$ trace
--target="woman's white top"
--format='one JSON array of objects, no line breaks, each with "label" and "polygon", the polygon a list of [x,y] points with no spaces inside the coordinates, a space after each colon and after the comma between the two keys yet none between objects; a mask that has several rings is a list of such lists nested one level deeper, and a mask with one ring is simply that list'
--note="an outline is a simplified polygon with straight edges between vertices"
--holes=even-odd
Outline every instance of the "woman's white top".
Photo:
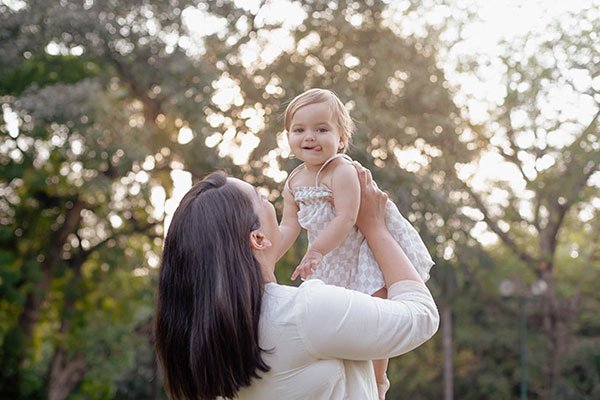
[{"label": "woman's white top", "polygon": [[406,280],[395,283],[388,288],[388,299],[372,297],[363,293],[325,284],[319,280],[308,280],[298,288],[271,283],[265,285],[259,330],[260,347],[271,352],[263,353],[263,359],[272,369],[239,392],[238,399],[283,400],[306,399],[315,400],[336,399],[364,400],[377,399],[377,389],[371,360],[393,357],[408,352],[431,338],[438,328],[439,316],[435,303],[428,289],[423,283]]}]

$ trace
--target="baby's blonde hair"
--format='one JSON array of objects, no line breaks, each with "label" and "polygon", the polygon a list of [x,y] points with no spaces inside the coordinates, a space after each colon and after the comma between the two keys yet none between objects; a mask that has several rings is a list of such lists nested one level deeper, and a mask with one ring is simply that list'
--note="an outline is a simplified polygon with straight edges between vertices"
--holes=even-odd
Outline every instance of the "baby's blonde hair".
[{"label": "baby's blonde hair", "polygon": [[310,104],[325,103],[329,105],[334,121],[338,128],[340,135],[340,142],[344,145],[340,152],[346,152],[348,146],[353,133],[355,132],[356,127],[347,109],[335,93],[326,89],[314,88],[306,91],[295,97],[288,105],[285,111],[284,120],[284,126],[287,132],[289,132],[291,122],[294,115],[299,109]]}]

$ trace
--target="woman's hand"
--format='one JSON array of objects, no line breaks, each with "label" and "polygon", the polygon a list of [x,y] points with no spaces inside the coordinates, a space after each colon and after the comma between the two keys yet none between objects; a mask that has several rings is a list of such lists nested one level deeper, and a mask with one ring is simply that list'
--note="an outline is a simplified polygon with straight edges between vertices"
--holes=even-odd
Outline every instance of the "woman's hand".
[{"label": "woman's hand", "polygon": [[367,236],[370,231],[374,229],[385,227],[385,219],[386,207],[388,199],[388,195],[379,189],[373,179],[370,171],[362,166],[359,162],[354,161],[354,165],[358,173],[361,189],[361,199],[359,212],[357,217],[356,224],[363,235]]}]

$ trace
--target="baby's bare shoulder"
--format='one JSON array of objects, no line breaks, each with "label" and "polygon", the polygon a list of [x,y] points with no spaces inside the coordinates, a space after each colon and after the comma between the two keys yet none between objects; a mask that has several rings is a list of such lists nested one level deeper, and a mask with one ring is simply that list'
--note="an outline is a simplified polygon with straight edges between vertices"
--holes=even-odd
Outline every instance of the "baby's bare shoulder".
[{"label": "baby's bare shoulder", "polygon": [[334,181],[339,182],[345,182],[350,183],[356,179],[356,182],[358,182],[358,177],[357,172],[353,164],[350,160],[340,157],[330,162],[330,165],[328,165],[322,176],[322,181],[327,187],[332,188]]},{"label": "baby's bare shoulder", "polygon": [[356,175],[357,173],[352,161],[343,157],[339,157],[332,161],[328,169],[328,174],[336,176],[338,175],[347,176],[350,174]]},{"label": "baby's bare shoulder", "polygon": [[293,189],[300,187],[311,186],[314,184],[314,178],[315,180],[314,174],[312,174],[302,165],[290,175],[287,182],[289,187]]}]

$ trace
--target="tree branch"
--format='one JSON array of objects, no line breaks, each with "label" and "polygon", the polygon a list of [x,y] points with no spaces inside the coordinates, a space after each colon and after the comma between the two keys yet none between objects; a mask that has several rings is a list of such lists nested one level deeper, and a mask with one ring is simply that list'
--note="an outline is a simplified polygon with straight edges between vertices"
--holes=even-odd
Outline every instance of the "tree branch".
[{"label": "tree branch", "polygon": [[520,259],[529,264],[533,264],[537,262],[537,259],[518,246],[507,233],[501,230],[496,221],[493,220],[489,211],[479,196],[464,182],[461,179],[460,181],[475,203],[477,207],[482,213],[484,216],[484,220],[492,231],[501,238],[501,239]]},{"label": "tree branch", "polygon": [[130,235],[134,233],[143,233],[157,226],[158,222],[154,223],[148,223],[143,225],[139,225],[136,223],[134,223],[133,229],[119,231],[108,237],[86,250],[83,250],[76,254],[74,258],[82,257],[86,259],[93,253],[99,250],[104,246],[111,240],[114,240],[121,236],[126,235]]}]

